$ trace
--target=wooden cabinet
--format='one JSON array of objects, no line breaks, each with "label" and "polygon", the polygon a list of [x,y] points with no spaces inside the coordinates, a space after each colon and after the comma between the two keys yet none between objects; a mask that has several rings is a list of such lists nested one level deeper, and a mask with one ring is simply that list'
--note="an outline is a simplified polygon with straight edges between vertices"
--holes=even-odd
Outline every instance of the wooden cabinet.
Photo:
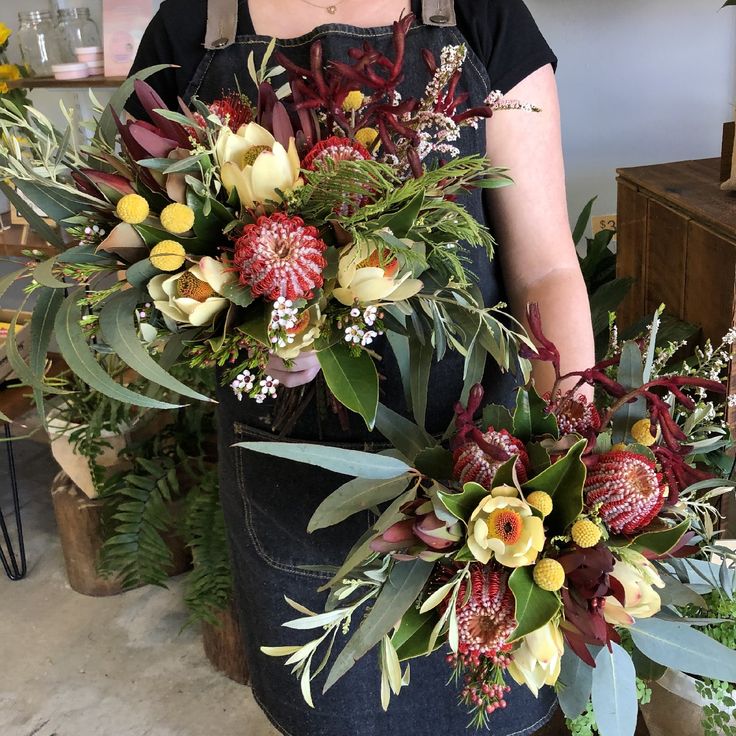
[{"label": "wooden cabinet", "polygon": [[[617,275],[634,277],[633,288],[618,313],[620,324],[624,327],[635,322],[664,303],[668,312],[701,328],[702,336],[717,344],[730,328],[736,325],[736,193],[722,192],[719,183],[720,159],[715,158],[622,169],[618,169],[618,244]],[[730,536],[736,535],[736,504],[731,496],[724,507],[728,520],[727,528]],[[736,393],[736,361],[732,361],[729,380],[729,393]],[[736,428],[736,410],[730,409],[729,421]]]},{"label": "wooden cabinet", "polygon": [[701,327],[703,336],[717,343],[734,323],[734,298],[736,291],[736,195],[719,190],[719,158],[618,169],[618,276],[632,276],[635,280],[631,291],[618,313],[623,326],[634,322],[663,303],[671,314]]}]

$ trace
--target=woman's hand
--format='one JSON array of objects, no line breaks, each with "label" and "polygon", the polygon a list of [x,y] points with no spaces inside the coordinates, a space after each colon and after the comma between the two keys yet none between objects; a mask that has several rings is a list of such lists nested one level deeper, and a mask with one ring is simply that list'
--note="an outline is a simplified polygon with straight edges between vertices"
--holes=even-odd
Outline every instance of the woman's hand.
[{"label": "woman's hand", "polygon": [[291,363],[291,367],[287,367],[284,361],[276,355],[271,356],[266,366],[266,373],[279,380],[280,384],[289,388],[297,387],[311,382],[321,370],[316,351],[306,351],[299,354]]}]

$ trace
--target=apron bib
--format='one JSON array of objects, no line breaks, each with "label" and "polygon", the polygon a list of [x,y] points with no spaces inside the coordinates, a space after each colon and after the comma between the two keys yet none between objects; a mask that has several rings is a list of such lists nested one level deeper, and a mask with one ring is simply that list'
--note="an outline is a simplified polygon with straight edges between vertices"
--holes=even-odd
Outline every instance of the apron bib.
[{"label": "apron bib", "polygon": [[[322,499],[348,478],[315,467],[250,453],[231,446],[234,442],[274,438],[273,428],[279,404],[236,400],[228,386],[218,389],[220,491],[229,535],[236,603],[245,641],[255,699],[281,733],[295,736],[382,736],[396,731],[408,736],[460,736],[467,733],[468,715],[457,703],[457,688],[446,684],[451,674],[442,653],[411,661],[412,685],[393,700],[386,714],[380,709],[379,672],[375,654],[367,655],[323,697],[320,682],[314,682],[315,711],[302,700],[299,684],[281,660],[263,655],[258,647],[294,644],[294,632],[279,626],[291,616],[283,595],[318,611],[325,597],[316,590],[329,576],[302,568],[306,565],[337,565],[371,522],[368,514],[357,515],[335,527],[307,535],[307,521]],[[254,34],[246,0],[209,0],[206,52],[186,92],[186,101],[195,95],[207,104],[237,87],[255,103],[256,90],[247,70],[247,59],[252,50],[257,68],[271,38]],[[417,22],[407,36],[405,80],[400,90],[404,96],[421,96],[429,79],[420,52],[427,47],[439,58],[442,47],[467,43],[454,24],[454,6],[450,0],[425,0],[427,23]],[[302,403],[299,416],[284,439],[316,441],[373,451],[385,446],[382,436],[367,431],[359,417],[351,417],[348,432],[319,400],[319,392],[308,386],[301,393],[316,398]],[[363,28],[329,23],[297,38],[277,41],[277,48],[298,64],[307,66],[310,44],[320,38],[326,59],[346,60],[348,50],[367,40],[381,50],[391,50],[392,27]],[[509,707],[494,713],[491,723],[493,736],[527,736],[546,724],[557,706],[552,689],[544,688],[536,700],[527,689],[514,686],[506,699]],[[453,407],[462,390],[463,360],[453,353],[432,367],[426,425],[431,432],[443,432],[453,415]],[[375,347],[381,355],[381,401],[399,413],[407,414],[398,368],[386,343]],[[494,304],[504,297],[496,261],[490,263],[482,249],[474,249],[471,262],[486,304]],[[477,56],[469,49],[460,87],[470,93],[469,107],[481,104],[491,91],[487,73]],[[489,400],[508,403],[513,399],[514,380],[489,363],[484,380]],[[481,123],[476,130],[467,127],[458,145],[463,156],[485,150],[485,126]],[[480,190],[468,194],[462,203],[480,222],[486,222]],[[423,3],[415,0],[413,9],[419,19]]]}]

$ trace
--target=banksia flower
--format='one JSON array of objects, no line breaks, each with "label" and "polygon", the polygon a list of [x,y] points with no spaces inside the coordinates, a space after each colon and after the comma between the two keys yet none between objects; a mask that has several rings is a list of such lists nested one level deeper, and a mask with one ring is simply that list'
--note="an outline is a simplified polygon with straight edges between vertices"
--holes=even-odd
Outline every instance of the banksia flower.
[{"label": "banksia flower", "polygon": [[601,540],[601,530],[594,522],[588,519],[579,519],[573,526],[571,532],[573,542],[582,548],[590,548],[595,546]]},{"label": "banksia flower", "polygon": [[595,466],[589,470],[585,485],[585,500],[588,507],[599,506],[598,513],[611,531],[618,534],[630,534],[648,525],[660,511],[667,496],[667,486],[662,484],[662,476],[657,471],[654,462],[643,456],[628,452],[610,452],[601,455]]},{"label": "banksia flower", "polygon": [[496,431],[490,426],[488,431],[476,440],[474,439],[458,447],[454,453],[454,476],[462,483],[475,482],[489,489],[500,466],[515,455],[520,459],[515,466],[520,483],[526,482],[529,465],[529,458],[522,442],[509,434],[507,430]]},{"label": "banksia flower", "polygon": [[565,572],[562,566],[557,560],[550,558],[542,558],[535,566],[533,570],[533,579],[537,586],[546,591],[554,592],[558,590],[563,586],[565,578]]},{"label": "banksia flower", "polygon": [[266,299],[275,300],[280,296],[293,300],[303,297],[311,298],[313,289],[323,285],[322,269],[327,265],[323,253],[326,247],[315,227],[306,225],[301,218],[288,216],[282,213],[275,213],[269,217],[262,216],[253,224],[246,225],[240,238],[236,241],[233,262],[242,284],[251,287],[254,296],[263,295]]},{"label": "banksia flower", "polygon": [[333,136],[320,142],[309,151],[302,161],[302,168],[309,170],[314,170],[320,165],[328,161],[334,162],[367,160],[372,157],[367,150],[359,141]]},{"label": "banksia flower", "polygon": [[534,491],[526,497],[526,500],[529,505],[539,511],[542,515],[544,517],[548,516],[551,512],[553,508],[553,502],[551,496],[547,493],[543,491]]},{"label": "banksia flower", "polygon": [[596,408],[584,395],[572,396],[568,394],[553,399],[548,395],[544,397],[548,402],[548,411],[556,416],[559,430],[562,435],[576,433],[584,435],[591,431],[597,431],[600,427],[601,420]]},{"label": "banksia flower", "polygon": [[465,684],[461,694],[461,700],[476,711],[489,714],[497,709],[506,707],[505,694],[511,689],[505,684],[503,673],[511,661],[509,653],[511,647],[507,640],[516,627],[514,615],[514,598],[509,588],[507,575],[486,565],[473,564],[470,568],[470,580],[461,584],[456,604],[458,631],[458,652],[448,656],[448,661]]},{"label": "banksia flower", "polygon": [[210,111],[218,116],[223,123],[227,122],[228,127],[235,133],[241,126],[245,125],[253,120],[253,109],[247,96],[237,92],[233,92],[223,98],[216,100],[209,105]]}]

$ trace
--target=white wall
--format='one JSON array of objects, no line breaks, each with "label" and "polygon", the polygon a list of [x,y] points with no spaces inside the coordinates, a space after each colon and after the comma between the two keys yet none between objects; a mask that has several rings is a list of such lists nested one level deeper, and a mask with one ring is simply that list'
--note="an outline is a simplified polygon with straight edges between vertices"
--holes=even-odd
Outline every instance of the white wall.
[{"label": "white wall", "polygon": [[563,119],[563,135],[571,216],[575,216],[590,197],[600,195],[594,211],[601,214],[615,212],[615,168],[720,155],[722,123],[733,118],[733,104],[736,100],[736,7],[719,10],[722,0],[526,0],[559,59],[558,79]]},{"label": "white wall", "polygon": [[[736,8],[719,9],[722,0],[526,0],[559,58],[558,82],[560,91],[571,216],[575,216],[590,197],[599,194],[596,213],[615,212],[615,167],[620,167],[719,155],[722,123],[732,118],[732,103],[736,102]],[[0,21],[17,28],[17,11],[44,7],[50,0],[0,0]],[[33,102],[47,112],[59,106],[57,92],[33,91]],[[84,0],[60,0],[68,4],[84,4]],[[98,7],[101,0],[90,0]],[[11,55],[17,48],[11,44]]]}]

